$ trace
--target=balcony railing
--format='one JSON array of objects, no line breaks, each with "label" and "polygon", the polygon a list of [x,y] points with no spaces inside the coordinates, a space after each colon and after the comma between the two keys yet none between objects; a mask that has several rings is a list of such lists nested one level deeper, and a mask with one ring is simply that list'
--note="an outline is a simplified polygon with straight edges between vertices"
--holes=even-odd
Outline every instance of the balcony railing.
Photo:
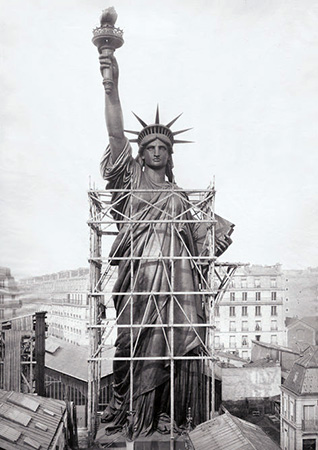
[{"label": "balcony railing", "polygon": [[318,419],[314,419],[310,420],[302,420],[302,430],[305,431],[318,431]]}]

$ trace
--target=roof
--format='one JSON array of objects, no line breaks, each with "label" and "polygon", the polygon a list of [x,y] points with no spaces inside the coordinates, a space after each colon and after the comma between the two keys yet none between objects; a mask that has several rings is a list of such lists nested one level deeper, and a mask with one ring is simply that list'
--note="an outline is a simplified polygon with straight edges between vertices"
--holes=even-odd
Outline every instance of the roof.
[{"label": "roof", "polygon": [[226,358],[230,360],[241,361],[239,362],[246,363],[246,359],[242,358],[238,356],[227,352],[217,351],[216,354],[217,357],[221,357]]},{"label": "roof", "polygon": [[201,424],[189,433],[192,444],[195,450],[204,450],[208,449],[219,450],[278,450],[280,447],[268,437],[260,427],[254,424],[245,421],[234,416],[226,411],[224,414]]},{"label": "roof", "polygon": [[5,450],[32,449],[48,449],[55,435],[61,421],[66,410],[66,405],[64,401],[50,399],[30,394],[24,394],[16,392],[0,390],[0,448]]},{"label": "roof", "polygon": [[275,344],[263,342],[261,341],[252,340],[252,342],[255,346],[256,345],[270,349],[271,349],[284,352],[296,354],[296,355],[300,353],[298,352],[297,352],[290,348]]},{"label": "roof", "polygon": [[268,360],[267,358],[262,358],[264,359],[261,359],[245,364],[244,368],[255,367],[273,367],[280,366],[280,364],[272,360]]},{"label": "roof", "polygon": [[318,331],[318,316],[307,316],[309,317],[304,317],[299,319],[297,318],[286,318],[286,326],[289,328],[293,326],[297,323],[302,322],[308,326],[312,328],[317,331]]},{"label": "roof", "polygon": [[318,394],[318,346],[309,346],[303,355],[303,356],[295,361],[291,370],[283,386],[284,387],[299,395],[306,394]]},{"label": "roof", "polygon": [[[84,346],[72,344],[60,339],[50,336],[46,340],[45,366],[48,368],[86,382],[88,381],[88,365],[87,361],[89,356],[88,350],[88,346]],[[112,373],[112,360],[103,360],[101,366],[101,376],[102,378]],[[106,358],[113,358],[116,349],[112,347],[103,351],[102,356]]]}]

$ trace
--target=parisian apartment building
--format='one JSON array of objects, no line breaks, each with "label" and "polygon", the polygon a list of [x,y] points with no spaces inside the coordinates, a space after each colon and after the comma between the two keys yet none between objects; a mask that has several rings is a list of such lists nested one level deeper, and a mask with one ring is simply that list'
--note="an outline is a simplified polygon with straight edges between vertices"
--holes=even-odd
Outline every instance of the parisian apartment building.
[{"label": "parisian apartment building", "polygon": [[10,268],[5,267],[0,267],[0,321],[10,319],[20,314],[22,306],[22,303],[20,299],[20,294],[15,278],[11,274]]},{"label": "parisian apartment building", "polygon": [[279,345],[285,345],[284,320],[284,296],[285,288],[283,271],[280,264],[270,266],[252,265],[238,268],[231,280],[230,284],[219,305],[215,309],[215,330],[214,341],[216,350],[220,350],[233,353],[245,359],[251,359],[252,340]]},{"label": "parisian apartment building", "polygon": [[[80,269],[61,271],[56,273],[28,278],[20,281],[19,286],[23,293],[22,300],[23,304],[27,303],[39,310],[43,310],[47,311],[47,315],[48,335],[57,337],[73,344],[84,345],[88,345],[89,341],[88,325],[89,325],[89,268],[78,268]],[[116,316],[112,302],[108,308],[101,312],[103,319],[109,322],[113,322]],[[111,297],[111,293],[113,282],[116,276],[112,276],[105,291],[105,302]],[[107,344],[113,345],[116,338],[115,330],[109,335]]]}]

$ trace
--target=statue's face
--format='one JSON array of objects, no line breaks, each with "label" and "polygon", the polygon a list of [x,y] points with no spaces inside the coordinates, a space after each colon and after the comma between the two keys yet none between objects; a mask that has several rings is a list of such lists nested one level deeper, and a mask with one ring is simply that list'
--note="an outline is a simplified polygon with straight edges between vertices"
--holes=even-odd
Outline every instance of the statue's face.
[{"label": "statue's face", "polygon": [[147,166],[153,169],[160,169],[166,166],[170,156],[168,147],[161,140],[157,139],[150,143],[144,150],[142,158]]}]

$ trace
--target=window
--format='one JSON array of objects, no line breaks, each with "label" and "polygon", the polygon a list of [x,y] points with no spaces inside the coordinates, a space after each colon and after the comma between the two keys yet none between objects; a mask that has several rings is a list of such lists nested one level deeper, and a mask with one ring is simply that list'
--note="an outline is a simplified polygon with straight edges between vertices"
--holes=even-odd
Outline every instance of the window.
[{"label": "window", "polygon": [[229,326],[230,331],[236,331],[236,326],[235,321],[230,321],[230,328]]},{"label": "window", "polygon": [[243,335],[242,338],[242,347],[247,347],[248,345],[248,337],[247,335]]},{"label": "window", "polygon": [[215,348],[220,348],[220,338],[219,336],[215,336],[214,339],[214,344]]},{"label": "window", "polygon": [[4,304],[4,295],[0,295],[0,304]]},{"label": "window", "polygon": [[230,336],[230,348],[236,348],[236,341],[235,336]]},{"label": "window", "polygon": [[3,319],[4,317],[4,309],[0,309],[0,319]]},{"label": "window", "polygon": [[261,299],[261,292],[255,292],[255,299],[256,301],[260,301]]},{"label": "window", "polygon": [[277,335],[271,335],[271,344],[277,344]]},{"label": "window", "polygon": [[242,358],[248,360],[249,357],[248,356],[249,352],[248,354],[248,351],[242,351]]},{"label": "window", "polygon": [[290,420],[293,421],[295,420],[295,403],[293,399],[290,399]]},{"label": "window", "polygon": [[230,285],[231,288],[235,288],[235,280],[231,280],[229,285]]},{"label": "window", "polygon": [[277,327],[277,320],[271,320],[271,330],[275,330],[279,329]]},{"label": "window", "polygon": [[248,331],[248,321],[242,321],[242,331]]},{"label": "window", "polygon": [[261,326],[261,321],[256,321],[255,324],[255,330],[257,331],[261,331],[262,327]]},{"label": "window", "polygon": [[255,316],[261,316],[261,306],[255,306]]},{"label": "window", "polygon": [[235,301],[235,292],[231,292],[230,295],[230,301]]},{"label": "window", "polygon": [[4,280],[0,280],[0,288],[4,288],[5,286]]},{"label": "window", "polygon": [[242,316],[247,316],[248,314],[247,306],[242,306]]},{"label": "window", "polygon": [[276,301],[277,299],[277,293],[278,292],[275,291],[271,292],[271,299],[272,301]]},{"label": "window", "polygon": [[218,317],[220,316],[219,307],[220,306],[215,306],[214,309],[214,314],[217,318]]},{"label": "window", "polygon": [[247,286],[247,279],[245,278],[241,278],[241,286],[242,288],[246,288]]},{"label": "window", "polygon": [[247,292],[242,292],[242,301],[247,301]]},{"label": "window", "polygon": [[259,278],[255,278],[254,281],[254,287],[261,287],[261,282]]},{"label": "window", "polygon": [[260,341],[261,335],[256,335],[255,338],[256,341]]},{"label": "window", "polygon": [[235,315],[235,307],[231,306],[229,309],[229,313],[231,314],[228,314],[232,317],[236,316]]},{"label": "window", "polygon": [[277,314],[277,306],[271,306],[271,316],[276,316]]},{"label": "window", "polygon": [[276,288],[277,286],[277,279],[275,278],[271,278],[270,281],[270,287],[272,288]]}]

